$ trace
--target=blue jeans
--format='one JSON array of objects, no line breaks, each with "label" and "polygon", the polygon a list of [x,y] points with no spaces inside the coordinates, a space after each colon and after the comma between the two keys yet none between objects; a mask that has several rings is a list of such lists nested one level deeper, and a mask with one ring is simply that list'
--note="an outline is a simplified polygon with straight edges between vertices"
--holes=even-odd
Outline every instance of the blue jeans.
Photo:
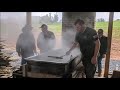
[{"label": "blue jeans", "polygon": [[102,70],[102,64],[101,63],[102,59],[102,55],[101,54],[98,58],[98,72],[101,72]]}]

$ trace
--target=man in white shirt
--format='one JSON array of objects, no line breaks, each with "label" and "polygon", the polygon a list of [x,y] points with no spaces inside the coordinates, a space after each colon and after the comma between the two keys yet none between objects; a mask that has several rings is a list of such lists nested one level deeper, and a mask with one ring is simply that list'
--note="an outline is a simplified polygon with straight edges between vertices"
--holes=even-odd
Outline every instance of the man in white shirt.
[{"label": "man in white shirt", "polygon": [[42,31],[39,35],[37,41],[37,46],[39,49],[41,54],[42,53],[43,53],[53,49],[55,46],[55,44],[56,42],[54,33],[48,30],[48,26],[45,24],[44,24],[40,27]]}]

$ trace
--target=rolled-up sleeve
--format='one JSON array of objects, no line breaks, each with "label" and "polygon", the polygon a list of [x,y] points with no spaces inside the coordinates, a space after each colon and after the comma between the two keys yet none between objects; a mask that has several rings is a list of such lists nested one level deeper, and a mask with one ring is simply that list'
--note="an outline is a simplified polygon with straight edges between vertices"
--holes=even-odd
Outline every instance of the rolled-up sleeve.
[{"label": "rolled-up sleeve", "polygon": [[75,38],[75,42],[79,42],[79,33],[76,33]]},{"label": "rolled-up sleeve", "polygon": [[98,35],[96,31],[94,30],[93,29],[91,36],[92,34],[92,38],[94,41],[98,40]]}]

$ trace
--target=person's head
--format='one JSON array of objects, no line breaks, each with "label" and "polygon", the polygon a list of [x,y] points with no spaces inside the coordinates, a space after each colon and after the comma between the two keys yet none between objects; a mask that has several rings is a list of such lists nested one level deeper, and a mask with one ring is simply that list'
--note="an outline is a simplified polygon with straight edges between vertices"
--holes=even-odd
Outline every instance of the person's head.
[{"label": "person's head", "polygon": [[30,26],[32,25],[26,25],[22,28],[22,32],[25,33],[31,31],[33,27]]},{"label": "person's head", "polygon": [[41,28],[42,32],[47,32],[48,30],[48,26],[46,24],[42,24],[40,28]]},{"label": "person's head", "polygon": [[79,19],[77,19],[74,24],[76,28],[77,31],[82,32],[84,27],[85,27],[85,22],[83,20]]},{"label": "person's head", "polygon": [[98,29],[98,35],[99,37],[103,36],[103,29]]}]

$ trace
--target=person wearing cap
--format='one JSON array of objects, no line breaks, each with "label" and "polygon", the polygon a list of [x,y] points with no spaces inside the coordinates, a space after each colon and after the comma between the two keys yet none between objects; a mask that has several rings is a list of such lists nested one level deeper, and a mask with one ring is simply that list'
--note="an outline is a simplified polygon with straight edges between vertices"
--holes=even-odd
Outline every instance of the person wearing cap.
[{"label": "person wearing cap", "polygon": [[37,46],[39,49],[41,54],[42,53],[43,53],[53,49],[54,47],[55,49],[55,46],[56,42],[54,33],[48,30],[48,26],[46,24],[42,24],[40,28],[41,28],[42,32],[40,32],[39,36],[38,34],[37,42]]},{"label": "person wearing cap", "polygon": [[73,45],[69,50],[69,51],[66,52],[66,55],[69,55],[72,50],[78,45],[80,46],[80,50],[82,54],[82,60],[81,58],[84,67],[86,78],[94,78],[94,75],[96,71],[97,59],[99,51],[100,46],[100,42],[98,38],[97,32],[93,29],[85,26],[85,22],[83,20],[79,19],[77,19],[74,24],[76,28],[77,33],[76,31],[75,41]]},{"label": "person wearing cap", "polygon": [[24,58],[26,58],[35,54],[36,52],[35,38],[34,37],[32,31],[32,27],[30,25],[26,25],[22,28],[22,32],[19,36],[16,43],[16,51],[20,57],[22,57],[21,65],[26,64],[26,62]]},{"label": "person wearing cap", "polygon": [[101,46],[100,47],[98,59],[98,77],[101,77],[102,69],[102,63],[101,65],[102,58],[105,58],[107,51],[107,38],[104,34],[103,36],[103,29],[98,29],[98,35],[100,42]]}]

